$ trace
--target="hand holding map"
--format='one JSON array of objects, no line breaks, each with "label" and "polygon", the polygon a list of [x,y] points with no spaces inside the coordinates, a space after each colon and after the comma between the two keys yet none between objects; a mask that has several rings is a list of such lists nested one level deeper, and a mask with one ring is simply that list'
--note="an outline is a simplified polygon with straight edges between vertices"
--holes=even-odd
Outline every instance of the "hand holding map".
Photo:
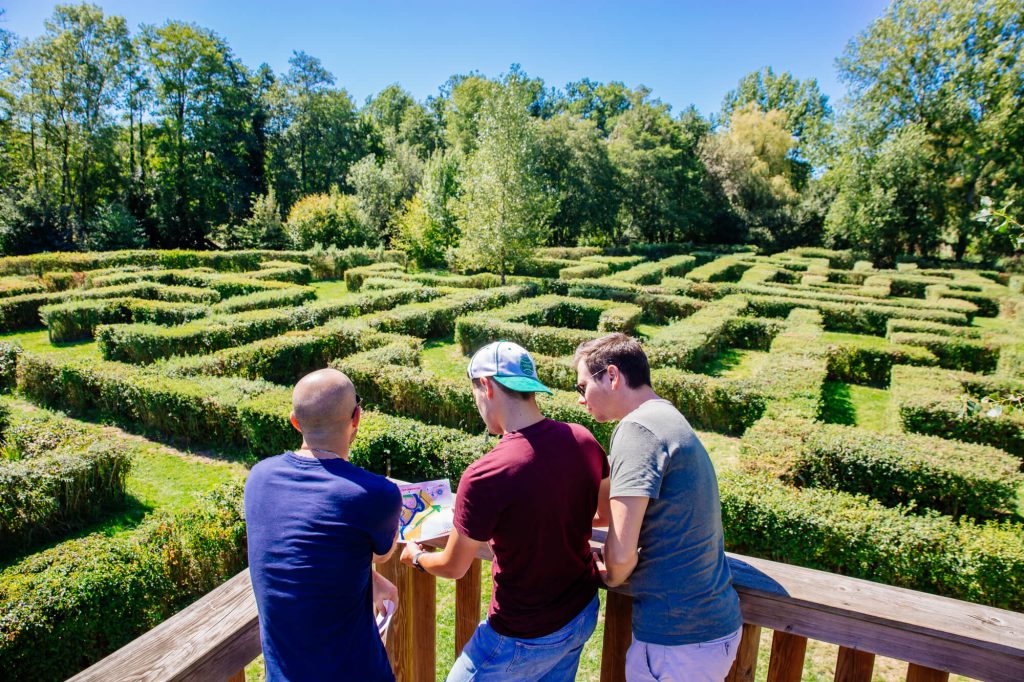
[{"label": "hand holding map", "polygon": [[423,541],[445,536],[451,532],[453,525],[454,496],[448,479],[398,485],[402,495],[402,508],[400,516],[399,542]]}]

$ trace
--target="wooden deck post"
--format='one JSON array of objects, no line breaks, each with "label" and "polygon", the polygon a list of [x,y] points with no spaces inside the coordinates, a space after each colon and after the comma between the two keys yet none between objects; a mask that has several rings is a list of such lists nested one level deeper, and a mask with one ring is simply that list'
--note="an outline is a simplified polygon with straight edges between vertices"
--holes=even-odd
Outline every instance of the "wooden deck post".
[{"label": "wooden deck post", "polygon": [[377,570],[395,585],[399,593],[399,602],[397,610],[392,619],[387,637],[386,648],[397,681],[412,682],[413,660],[412,620],[413,614],[413,592],[411,571],[400,562],[400,553],[397,549],[387,562],[377,565]]},{"label": "wooden deck post", "polygon": [[436,580],[434,576],[403,565],[403,569],[410,575],[412,587],[411,610],[412,632],[412,653],[416,654],[412,657],[411,680],[418,681],[436,679]]},{"label": "wooden deck post", "polygon": [[626,653],[632,639],[631,628],[632,598],[609,590],[607,594],[605,613],[604,636],[602,651],[601,682],[625,682],[625,673]]},{"label": "wooden deck post", "polygon": [[466,574],[456,581],[455,652],[456,659],[474,633],[480,621],[481,595],[481,570],[482,562],[478,559],[474,559]]},{"label": "wooden deck post", "polygon": [[948,682],[950,673],[911,663],[908,665],[907,682]]},{"label": "wooden deck post", "polygon": [[839,682],[870,682],[872,674],[875,657],[872,653],[840,646],[839,650],[834,681]]},{"label": "wooden deck post", "polygon": [[799,682],[802,675],[807,643],[807,638],[782,631],[776,630],[773,636],[771,652],[767,677],[767,682]]},{"label": "wooden deck post", "polygon": [[761,634],[761,627],[757,625],[744,623],[742,629],[741,639],[738,646],[736,658],[730,671],[725,682],[754,682]]}]

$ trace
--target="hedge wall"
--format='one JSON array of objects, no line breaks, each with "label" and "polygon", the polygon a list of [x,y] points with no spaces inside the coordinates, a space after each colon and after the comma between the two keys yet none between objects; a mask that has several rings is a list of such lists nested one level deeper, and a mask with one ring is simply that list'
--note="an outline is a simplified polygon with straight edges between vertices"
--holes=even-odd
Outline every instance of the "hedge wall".
[{"label": "hedge wall", "polygon": [[889,386],[892,367],[897,364],[925,366],[935,366],[939,361],[929,349],[910,345],[886,344],[878,344],[873,338],[871,342],[853,340],[835,344],[828,344],[826,352],[827,368],[827,380],[885,388]]},{"label": "hedge wall", "polygon": [[212,306],[211,310],[212,314],[232,314],[254,310],[282,307],[297,306],[316,299],[315,289],[303,286],[277,290],[261,291],[250,294],[232,297],[224,300]]},{"label": "hedge wall", "polygon": [[939,366],[949,369],[955,369],[978,373],[992,373],[996,368],[999,358],[999,348],[995,345],[958,336],[924,333],[894,332],[889,334],[890,340],[894,343],[922,347],[934,354],[938,361]]},{"label": "hedge wall", "polygon": [[645,349],[652,367],[673,367],[679,369],[696,369],[708,359],[718,353],[724,345],[730,321],[744,312],[748,304],[743,297],[734,296],[725,298],[710,304],[683,320],[675,322],[657,330],[651,334]]},{"label": "hedge wall", "polygon": [[790,313],[783,331],[775,337],[770,349],[772,361],[762,366],[753,378],[754,383],[767,399],[766,416],[771,418],[798,417],[809,420],[816,418],[821,409],[821,388],[827,374],[827,363],[821,337],[821,316],[816,310],[796,309]]},{"label": "hedge wall", "polygon": [[174,516],[162,515],[151,519],[133,532],[112,536],[97,534],[63,543],[0,571],[0,670],[11,680],[35,681],[65,679],[131,641],[230,578],[246,566],[246,545],[240,482],[219,489],[199,500],[191,510]]},{"label": "hedge wall", "polygon": [[1024,416],[1009,410],[992,416],[982,412],[971,414],[964,409],[964,398],[970,394],[965,383],[972,381],[970,376],[931,368],[896,366],[892,370],[891,394],[895,419],[906,431],[995,446],[1018,456],[1024,457]]},{"label": "hedge wall", "polygon": [[863,496],[815,488],[794,489],[765,476],[728,471],[720,476],[723,525],[727,550],[1013,610],[1024,610],[1024,526],[1012,523],[975,523],[932,514],[917,515],[900,508],[888,508]]},{"label": "hedge wall", "polygon": [[190,303],[179,303],[128,298],[75,301],[41,307],[39,312],[43,323],[47,326],[50,343],[63,343],[93,338],[95,327],[101,324],[144,322],[160,325],[170,325],[181,324],[204,317],[208,311],[207,307]]},{"label": "hedge wall", "polygon": [[62,448],[33,457],[21,456],[13,460],[8,459],[14,454],[9,447],[5,450],[6,459],[0,459],[0,558],[43,539],[54,537],[82,524],[124,500],[126,477],[131,465],[131,456],[121,444],[95,442],[87,447]]},{"label": "hedge wall", "polygon": [[697,264],[697,258],[691,255],[680,254],[652,262],[646,262],[624,270],[609,275],[604,278],[616,282],[638,285],[658,284],[664,278],[670,276],[683,276],[692,270]]}]

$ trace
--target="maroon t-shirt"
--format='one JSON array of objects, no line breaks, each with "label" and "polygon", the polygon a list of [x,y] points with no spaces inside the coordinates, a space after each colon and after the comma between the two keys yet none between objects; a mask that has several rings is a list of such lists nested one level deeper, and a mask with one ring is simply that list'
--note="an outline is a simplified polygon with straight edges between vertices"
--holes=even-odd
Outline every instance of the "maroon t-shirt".
[{"label": "maroon t-shirt", "polygon": [[607,455],[588,430],[579,425],[545,419],[522,430],[504,435],[495,448],[467,468],[459,484],[453,523],[460,534],[489,544],[495,557],[492,564],[493,589],[488,622],[501,635],[522,638],[534,638],[548,635],[566,625],[593,599],[600,581],[589,544],[601,480],[609,475]]}]

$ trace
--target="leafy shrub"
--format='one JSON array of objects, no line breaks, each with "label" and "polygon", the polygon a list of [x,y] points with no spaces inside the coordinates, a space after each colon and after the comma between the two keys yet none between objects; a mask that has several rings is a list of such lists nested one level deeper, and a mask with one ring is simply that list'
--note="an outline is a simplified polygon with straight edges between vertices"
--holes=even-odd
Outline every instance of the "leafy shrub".
[{"label": "leafy shrub", "polygon": [[755,386],[765,394],[767,402],[766,415],[772,418],[797,417],[810,420],[816,418],[821,406],[821,387],[827,374],[825,352],[820,342],[821,332],[821,315],[816,311],[805,309],[796,309],[789,315],[784,330],[776,336],[771,346],[771,362],[762,367],[754,377]]},{"label": "leafy shrub", "polygon": [[652,367],[674,367],[678,369],[696,369],[712,356],[716,355],[725,344],[726,333],[731,320],[743,313],[747,302],[741,297],[727,297],[704,307],[689,317],[666,326],[651,334],[645,349]]},{"label": "leafy shrub", "polygon": [[113,443],[94,443],[86,448],[62,449],[44,455],[12,461],[0,460],[0,556],[25,547],[44,538],[55,536],[92,518],[122,501],[125,493],[125,481],[131,462],[130,454],[121,445]]},{"label": "leafy shrub", "polygon": [[74,301],[40,307],[40,316],[47,327],[50,343],[62,343],[92,338],[96,326],[103,324],[137,322],[146,322],[161,325],[180,324],[203,317],[207,314],[208,308],[194,304],[144,300],[132,298],[115,298],[94,300]]},{"label": "leafy shrub", "polygon": [[936,365],[938,361],[932,352],[926,349],[914,346],[893,344],[880,345],[876,343],[850,341],[837,344],[829,344],[826,351],[828,380],[878,387],[885,387],[889,386],[892,367],[897,364],[925,366]]},{"label": "leafy shrub", "polygon": [[695,268],[686,273],[686,278],[697,282],[728,282],[738,280],[745,271],[753,267],[753,263],[748,260],[735,256],[723,256]]},{"label": "leafy shrub", "polygon": [[132,533],[111,537],[99,534],[65,542],[0,571],[0,668],[14,680],[64,679],[134,639],[234,575],[246,565],[245,528],[242,512],[242,486],[237,483],[225,486],[204,497],[188,511],[174,516],[162,515],[148,521]]},{"label": "leafy shrub", "polygon": [[932,352],[938,360],[939,366],[949,369],[957,369],[971,372],[990,373],[995,370],[999,357],[999,348],[990,344],[958,336],[922,333],[896,332],[889,335],[890,340],[895,343],[922,347]]},{"label": "leafy shrub", "polygon": [[372,246],[377,244],[378,240],[377,234],[364,223],[354,197],[333,191],[328,194],[312,194],[299,199],[292,207],[288,216],[286,227],[292,243],[302,249],[308,249],[316,245],[344,248],[354,246]]},{"label": "leafy shrub", "polygon": [[296,306],[315,299],[317,294],[312,288],[303,286],[265,291],[260,291],[250,294],[228,298],[212,306],[211,310],[212,314],[231,314],[254,310],[281,307]]}]

